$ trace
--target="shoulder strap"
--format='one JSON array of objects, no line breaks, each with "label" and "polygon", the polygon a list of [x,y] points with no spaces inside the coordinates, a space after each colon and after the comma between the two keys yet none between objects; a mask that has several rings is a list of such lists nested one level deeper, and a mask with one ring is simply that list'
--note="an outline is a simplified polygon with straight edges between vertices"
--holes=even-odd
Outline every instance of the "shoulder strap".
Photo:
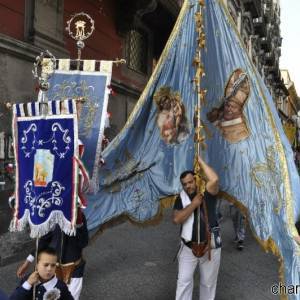
[{"label": "shoulder strap", "polygon": [[[202,203],[204,212],[204,214],[205,232],[206,238],[208,245],[208,257],[210,261],[211,259],[211,236],[209,223],[208,216],[207,208],[206,203],[204,196],[203,195],[203,199]],[[200,211],[201,213],[201,210]]]}]

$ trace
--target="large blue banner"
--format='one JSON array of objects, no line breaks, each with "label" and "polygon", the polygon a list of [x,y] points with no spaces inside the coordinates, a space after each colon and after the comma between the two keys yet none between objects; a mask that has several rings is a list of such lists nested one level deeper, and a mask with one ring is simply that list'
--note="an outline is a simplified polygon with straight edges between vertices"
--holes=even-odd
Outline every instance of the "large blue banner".
[{"label": "large blue banner", "polygon": [[[202,55],[206,75],[202,82],[202,87],[207,90],[206,104],[202,108],[202,118],[208,133],[206,141],[208,146],[209,161],[218,173],[220,178],[220,184],[223,196],[243,208],[248,215],[252,231],[265,250],[270,250],[281,258],[281,266],[285,271],[281,273],[287,284],[299,285],[299,247],[293,238],[297,233],[295,223],[299,217],[300,195],[300,185],[299,176],[294,163],[293,153],[289,142],[283,130],[274,102],[259,73],[249,57],[245,46],[230,15],[220,0],[208,0],[206,4],[205,14],[206,48]],[[299,295],[291,295],[289,299],[299,299]]]},{"label": "large blue banner", "polygon": [[97,190],[98,172],[104,128],[107,115],[107,109],[108,99],[110,91],[108,87],[111,79],[111,74],[112,62],[108,61],[101,61],[100,71],[82,71],[60,70],[56,70],[49,80],[50,88],[47,94],[48,100],[60,100],[72,98],[73,99],[81,99],[85,102],[83,102],[79,120],[79,137],[84,145],[84,151],[82,159],[91,179],[91,191]]},{"label": "large blue banner", "polygon": [[[11,226],[11,230],[22,230],[29,223],[31,230],[31,237],[39,237],[44,235],[53,228],[55,224],[59,224],[63,231],[69,234],[75,234],[78,194],[78,166],[75,159],[78,155],[77,119],[75,103],[70,99],[63,102],[57,101],[44,104],[35,103],[19,104],[14,105],[14,112],[13,127],[16,163],[16,176],[15,197],[16,201],[14,217]],[[43,110],[43,105],[47,106],[47,115]]]},{"label": "large blue banner", "polygon": [[[208,0],[203,11],[206,45],[201,54],[205,76],[201,81],[201,87],[208,91],[201,109],[201,117],[206,134],[207,151],[206,156],[207,160],[219,174],[222,196],[244,209],[248,216],[252,231],[264,249],[273,251],[280,258],[282,274],[286,284],[299,285],[299,247],[292,237],[298,234],[294,224],[299,217],[300,183],[293,159],[293,152],[285,135],[272,98],[260,75],[251,61],[233,20],[221,1],[217,0]],[[195,21],[202,18],[198,15],[200,0],[185,0],[176,24],[158,64],[125,127],[106,149],[104,153],[106,164],[100,171],[99,193],[89,198],[90,202],[87,211],[88,227],[92,229],[118,215],[125,214],[135,220],[140,222],[153,218],[158,211],[161,198],[178,193],[180,189],[179,175],[184,170],[193,168],[194,147],[193,134],[194,136],[193,121],[197,97],[195,86],[195,69],[193,65],[200,40],[198,38]],[[298,299],[298,295],[291,295],[289,299]]]},{"label": "large blue banner", "polygon": [[105,164],[100,170],[99,177],[99,192],[95,195],[89,196],[89,202],[86,212],[89,229],[92,229],[117,216],[125,214],[135,221],[141,222],[154,218],[159,210],[161,198],[178,193],[182,189],[178,178],[184,170],[193,168],[194,150],[194,128],[193,123],[195,107],[197,103],[197,94],[194,82],[197,68],[192,67],[198,45],[190,42],[197,40],[195,17],[198,7],[198,1],[194,1],[192,6],[187,0],[183,7],[174,29],[159,62],[138,102],[121,133],[110,143],[103,153]]}]

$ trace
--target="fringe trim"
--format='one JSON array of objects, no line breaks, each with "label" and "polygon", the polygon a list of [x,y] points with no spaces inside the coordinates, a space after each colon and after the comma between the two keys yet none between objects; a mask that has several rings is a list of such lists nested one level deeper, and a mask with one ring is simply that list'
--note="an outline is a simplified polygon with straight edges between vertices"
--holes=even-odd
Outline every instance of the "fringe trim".
[{"label": "fringe trim", "polygon": [[177,195],[172,195],[174,196],[169,196],[161,199],[160,202],[160,206],[162,209],[169,208],[173,207],[176,199]]},{"label": "fringe trim", "polygon": [[130,215],[126,214],[122,214],[104,223],[99,227],[91,238],[91,243],[95,241],[98,237],[100,235],[107,229],[112,227],[123,223],[127,221],[136,226],[143,227],[154,226],[159,225],[162,220],[163,216],[163,211],[164,209],[173,207],[174,204],[176,199],[177,195],[172,195],[174,196],[169,196],[160,199],[160,204],[158,210],[158,211],[154,217],[148,220],[142,221],[140,221],[131,217]]},{"label": "fringe trim", "polygon": [[30,212],[27,208],[22,218],[20,219],[15,218],[11,221],[9,229],[12,232],[21,231],[25,229],[28,223],[30,227],[30,238],[39,238],[45,235],[49,232],[54,228],[57,223],[64,233],[68,235],[72,236],[76,235],[76,226],[69,221],[65,218],[63,213],[59,211],[52,211],[46,222],[39,225],[36,225],[32,223],[29,217],[30,216]]}]

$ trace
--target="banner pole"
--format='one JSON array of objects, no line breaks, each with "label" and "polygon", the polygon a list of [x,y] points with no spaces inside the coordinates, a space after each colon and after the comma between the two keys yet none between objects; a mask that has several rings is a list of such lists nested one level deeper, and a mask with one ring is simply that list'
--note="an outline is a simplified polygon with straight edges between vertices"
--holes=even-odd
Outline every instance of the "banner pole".
[{"label": "banner pole", "polygon": [[[39,241],[39,237],[37,237],[36,240],[35,258],[35,266],[34,270],[36,271],[37,270],[38,254]],[[36,298],[36,282],[33,286],[33,300],[37,299]]]},{"label": "banner pole", "polygon": [[198,42],[196,53],[193,63],[196,69],[196,73],[194,78],[194,82],[196,87],[197,97],[197,104],[195,110],[196,123],[195,126],[195,146],[194,169],[196,174],[200,173],[200,166],[198,162],[198,157],[200,154],[202,149],[205,145],[204,140],[205,142],[205,137],[202,133],[203,127],[201,123],[201,107],[205,100],[206,90],[201,89],[201,78],[205,76],[204,67],[202,63],[201,50],[205,48],[205,36],[203,18],[203,8],[205,4],[203,0],[199,0],[199,11],[195,15],[195,19],[196,27],[195,29],[198,34],[197,38]]},{"label": "banner pole", "polygon": [[[199,0],[199,11],[195,15],[195,22],[196,27],[195,29],[198,34],[197,40],[199,41],[197,46],[196,53],[193,63],[196,69],[196,73],[194,78],[194,82],[196,87],[197,97],[197,104],[195,110],[196,124],[194,141],[195,141],[194,171],[196,175],[196,180],[198,192],[202,195],[204,195],[205,187],[205,182],[201,175],[201,167],[197,157],[201,154],[201,149],[205,146],[204,142],[205,138],[202,132],[203,127],[201,123],[201,107],[203,100],[203,91],[201,88],[201,77],[205,76],[204,69],[201,59],[201,51],[205,46],[205,38],[203,20],[203,11],[204,1]],[[197,243],[200,244],[201,240],[200,231],[201,233],[200,218],[200,205],[197,210],[198,215],[197,230]]]}]

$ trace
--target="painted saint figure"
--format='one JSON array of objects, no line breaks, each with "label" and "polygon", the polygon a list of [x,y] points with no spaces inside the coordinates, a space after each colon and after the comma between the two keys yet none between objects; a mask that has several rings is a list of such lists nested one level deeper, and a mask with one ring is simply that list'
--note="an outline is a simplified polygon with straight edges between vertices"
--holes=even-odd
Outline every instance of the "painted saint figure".
[{"label": "painted saint figure", "polygon": [[180,143],[186,139],[190,133],[184,105],[181,100],[179,93],[171,91],[170,87],[161,87],[155,94],[153,98],[157,105],[158,110],[157,119],[157,124],[159,128],[161,137],[165,143],[170,144],[176,144]]},{"label": "painted saint figure", "polygon": [[207,119],[212,123],[219,128],[223,137],[228,141],[232,143],[238,142],[243,140],[250,136],[249,130],[246,123],[243,113],[243,109],[250,92],[250,87],[248,75],[240,69],[236,69],[231,75],[225,88],[224,101],[219,108],[213,108],[207,115]]}]

